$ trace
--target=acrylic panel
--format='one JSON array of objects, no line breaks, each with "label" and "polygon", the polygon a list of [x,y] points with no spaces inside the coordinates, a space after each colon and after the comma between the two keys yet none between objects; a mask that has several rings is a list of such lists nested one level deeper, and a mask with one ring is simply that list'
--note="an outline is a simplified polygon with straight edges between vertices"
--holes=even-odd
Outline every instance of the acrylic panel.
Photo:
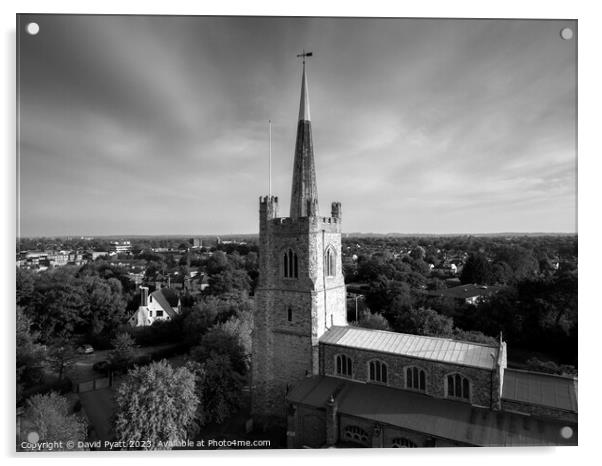
[{"label": "acrylic panel", "polygon": [[17,15],[17,142],[18,228],[16,241],[17,451],[87,451],[514,446],[577,446],[577,21],[573,19],[491,19],[181,16],[22,14]]}]

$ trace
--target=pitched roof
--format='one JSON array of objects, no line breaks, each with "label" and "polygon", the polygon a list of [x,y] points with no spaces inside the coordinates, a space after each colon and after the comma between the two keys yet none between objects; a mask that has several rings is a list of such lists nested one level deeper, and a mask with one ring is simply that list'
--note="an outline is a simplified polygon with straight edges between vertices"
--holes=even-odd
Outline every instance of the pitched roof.
[{"label": "pitched roof", "polygon": [[161,290],[157,290],[150,294],[156,301],[164,310],[169,316],[173,318],[177,313],[173,308],[168,301],[166,297]]},{"label": "pitched roof", "polygon": [[426,293],[435,296],[449,297],[453,298],[464,299],[472,298],[482,296],[490,296],[498,292],[503,287],[499,286],[490,286],[470,284],[465,284],[442,290],[430,291]]},{"label": "pitched roof", "polygon": [[574,427],[575,435],[570,439],[564,439],[561,435],[561,429],[567,422],[546,421],[514,413],[475,407],[463,402],[434,398],[423,394],[372,384],[361,383],[323,376],[316,376],[304,380],[286,396],[289,402],[323,408],[334,391],[339,413],[358,417],[467,444],[483,446],[530,446],[577,445],[576,425]]},{"label": "pitched roof", "polygon": [[320,343],[394,354],[417,358],[488,369],[494,368],[498,356],[499,348],[495,346],[454,340],[453,339],[406,334],[386,331],[347,326],[333,326],[319,339]]},{"label": "pitched roof", "polygon": [[577,396],[577,380],[574,378],[542,373],[510,369],[505,369],[504,376],[502,398],[511,401],[515,401],[534,404],[556,408],[577,413],[578,409]]}]

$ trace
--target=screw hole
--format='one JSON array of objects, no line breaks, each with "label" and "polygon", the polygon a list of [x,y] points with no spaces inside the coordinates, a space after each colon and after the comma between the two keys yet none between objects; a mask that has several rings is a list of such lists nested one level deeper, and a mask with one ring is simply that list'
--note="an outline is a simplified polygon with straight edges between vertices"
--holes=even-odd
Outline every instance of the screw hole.
[{"label": "screw hole", "polygon": [[562,39],[567,40],[569,40],[573,38],[573,32],[571,28],[565,27],[567,28],[563,28],[560,33]]},{"label": "screw hole", "polygon": [[568,426],[563,426],[560,432],[562,437],[565,439],[570,439],[573,435],[573,430],[572,428]]},{"label": "screw hole", "polygon": [[37,35],[39,32],[40,28],[38,24],[39,23],[33,22],[26,24],[26,32],[31,35]]}]

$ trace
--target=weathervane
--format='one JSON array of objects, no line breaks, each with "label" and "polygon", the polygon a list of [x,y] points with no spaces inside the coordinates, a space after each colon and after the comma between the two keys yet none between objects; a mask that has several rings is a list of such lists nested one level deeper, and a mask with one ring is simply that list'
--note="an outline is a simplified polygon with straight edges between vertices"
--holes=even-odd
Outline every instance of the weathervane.
[{"label": "weathervane", "polygon": [[313,52],[305,52],[305,50],[304,49],[302,53],[297,55],[298,58],[301,57],[303,58],[303,65],[305,65],[306,57],[310,57],[313,56]]}]

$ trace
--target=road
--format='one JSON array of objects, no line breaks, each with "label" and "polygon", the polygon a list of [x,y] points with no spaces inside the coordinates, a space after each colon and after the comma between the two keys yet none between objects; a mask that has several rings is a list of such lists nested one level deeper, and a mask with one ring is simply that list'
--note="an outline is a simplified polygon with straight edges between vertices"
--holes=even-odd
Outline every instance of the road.
[{"label": "road", "polygon": [[79,394],[83,409],[95,431],[97,435],[92,435],[90,440],[97,440],[99,439],[103,441],[112,439],[112,419],[115,409],[115,405],[113,399],[113,390],[109,388],[86,392]]}]

